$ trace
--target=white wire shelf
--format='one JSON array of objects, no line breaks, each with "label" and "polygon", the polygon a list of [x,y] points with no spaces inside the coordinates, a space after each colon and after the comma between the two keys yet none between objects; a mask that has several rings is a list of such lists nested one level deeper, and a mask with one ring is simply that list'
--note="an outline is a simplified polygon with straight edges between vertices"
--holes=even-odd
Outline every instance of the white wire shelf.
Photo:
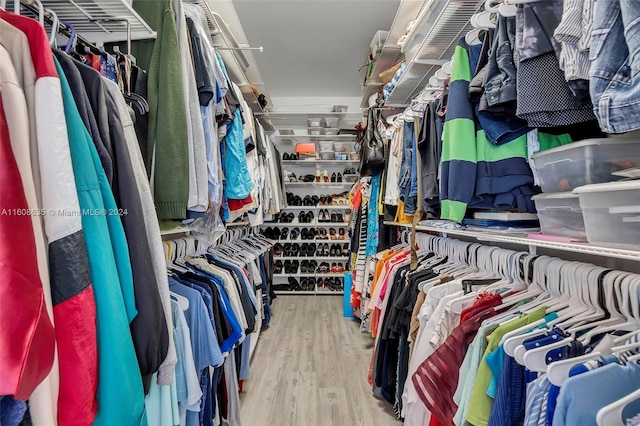
[{"label": "white wire shelf", "polygon": [[[127,21],[130,26],[132,40],[156,38],[156,33],[140,16],[132,7],[127,0],[47,0],[43,2],[45,7],[52,10],[57,14],[60,21],[72,24],[76,32],[89,42],[96,43],[127,41]],[[23,4],[33,5],[37,4],[32,0],[22,0]],[[8,10],[13,10],[12,6],[7,6]]]},{"label": "white wire shelf", "polygon": [[[591,255],[629,260],[640,262],[640,247],[636,250],[622,249],[600,246],[587,243],[570,243],[549,241],[530,238],[524,234],[498,234],[494,232],[486,231],[452,230],[417,225],[415,230],[434,232],[446,235],[454,235],[475,238],[479,241],[499,242],[518,245],[527,246],[530,252],[535,252],[536,247]],[[392,222],[386,221],[385,225],[409,227],[412,225],[404,224],[396,225]]]}]

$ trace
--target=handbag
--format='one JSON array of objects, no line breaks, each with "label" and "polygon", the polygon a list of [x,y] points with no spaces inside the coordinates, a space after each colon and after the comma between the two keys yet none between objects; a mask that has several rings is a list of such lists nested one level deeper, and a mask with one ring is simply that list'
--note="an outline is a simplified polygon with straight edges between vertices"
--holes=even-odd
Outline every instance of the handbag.
[{"label": "handbag", "polygon": [[384,169],[385,163],[385,149],[383,140],[377,129],[377,121],[374,117],[374,109],[370,107],[368,114],[367,127],[361,147],[361,176],[369,176],[374,175]]}]

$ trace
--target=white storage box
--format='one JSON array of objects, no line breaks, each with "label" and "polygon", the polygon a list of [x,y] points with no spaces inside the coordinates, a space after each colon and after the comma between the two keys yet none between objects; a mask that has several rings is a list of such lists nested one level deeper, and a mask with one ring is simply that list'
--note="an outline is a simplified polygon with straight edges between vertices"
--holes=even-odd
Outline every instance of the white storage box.
[{"label": "white storage box", "polygon": [[320,136],[323,129],[320,127],[309,127],[308,130],[308,135],[315,136]]},{"label": "white storage box", "polygon": [[579,195],[580,204],[583,214],[588,239],[590,243],[620,248],[640,250],[640,180],[617,182],[588,185],[576,188],[573,192]]},{"label": "white storage box", "polygon": [[640,141],[632,139],[610,139],[589,139],[534,154],[531,161],[531,165],[539,174],[542,189],[544,193],[570,191],[578,186],[615,181],[621,178],[610,173],[620,170],[640,166]]},{"label": "white storage box", "polygon": [[325,117],[324,120],[324,127],[331,128],[337,128],[339,123],[339,118],[337,117]]},{"label": "white storage box", "polygon": [[576,239],[586,240],[587,237],[581,208],[578,195],[570,192],[565,192],[561,193],[555,193],[539,194],[531,198],[535,202],[542,233],[547,235],[564,237]]},{"label": "white storage box", "polygon": [[334,152],[334,142],[330,141],[322,141],[324,142],[319,142],[320,152]]}]

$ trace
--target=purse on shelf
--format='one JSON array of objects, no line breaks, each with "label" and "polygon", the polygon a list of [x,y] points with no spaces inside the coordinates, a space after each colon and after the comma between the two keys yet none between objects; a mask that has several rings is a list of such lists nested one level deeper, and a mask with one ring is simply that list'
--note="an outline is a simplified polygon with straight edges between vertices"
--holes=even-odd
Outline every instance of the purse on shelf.
[{"label": "purse on shelf", "polygon": [[377,128],[378,121],[374,116],[374,109],[370,108],[368,113],[367,126],[361,146],[361,176],[370,176],[375,175],[383,169],[385,165],[385,149],[383,140]]}]

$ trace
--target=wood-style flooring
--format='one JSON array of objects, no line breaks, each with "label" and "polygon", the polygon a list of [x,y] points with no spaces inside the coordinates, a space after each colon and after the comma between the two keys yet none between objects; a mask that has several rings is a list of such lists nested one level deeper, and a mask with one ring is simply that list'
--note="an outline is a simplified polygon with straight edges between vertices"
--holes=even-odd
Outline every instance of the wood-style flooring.
[{"label": "wood-style flooring", "polygon": [[342,296],[279,296],[274,300],[271,323],[268,329],[263,330],[251,363],[250,378],[244,382],[244,390],[241,396],[241,418],[243,426],[394,426],[402,424],[395,419],[391,404],[373,397],[367,378],[373,343],[371,336],[359,332],[359,321],[342,317]]}]

